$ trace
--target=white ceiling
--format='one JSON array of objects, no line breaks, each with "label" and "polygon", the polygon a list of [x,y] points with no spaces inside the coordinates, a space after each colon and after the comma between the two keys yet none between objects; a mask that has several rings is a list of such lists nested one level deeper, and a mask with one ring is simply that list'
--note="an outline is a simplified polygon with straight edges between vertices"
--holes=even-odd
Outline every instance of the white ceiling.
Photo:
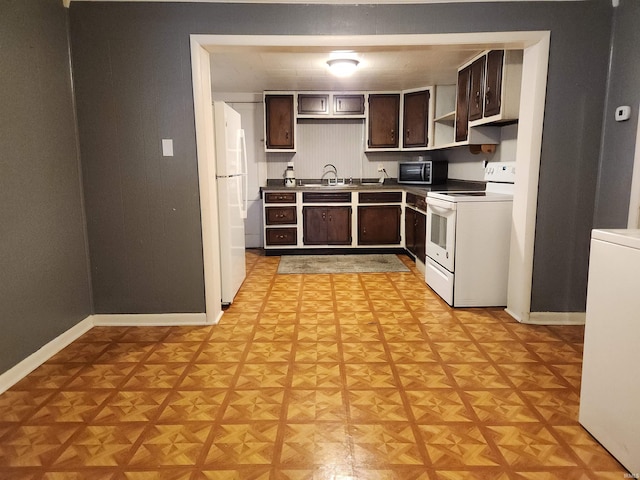
[{"label": "white ceiling", "polygon": [[[457,68],[482,50],[481,46],[440,46],[360,46],[352,49],[347,46],[335,47],[223,46],[210,47],[212,82],[213,90],[218,92],[241,93],[257,93],[268,90],[400,90],[439,84],[452,84],[456,82]],[[334,77],[329,71],[326,62],[334,50],[353,50],[360,63],[355,73],[347,78]]]}]

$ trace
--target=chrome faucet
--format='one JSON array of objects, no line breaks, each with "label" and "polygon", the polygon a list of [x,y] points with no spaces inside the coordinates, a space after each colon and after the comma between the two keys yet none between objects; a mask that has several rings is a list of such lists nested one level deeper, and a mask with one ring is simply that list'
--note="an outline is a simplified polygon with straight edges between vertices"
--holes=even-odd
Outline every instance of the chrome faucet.
[{"label": "chrome faucet", "polygon": [[[331,185],[336,185],[338,180],[337,167],[336,169],[335,165],[329,163],[329,164],[324,165],[323,169],[323,173],[321,177],[321,181],[327,174],[332,173],[334,174],[334,178],[332,183],[331,179],[327,179],[328,184]],[[334,170],[325,171],[326,167],[330,167]]]}]

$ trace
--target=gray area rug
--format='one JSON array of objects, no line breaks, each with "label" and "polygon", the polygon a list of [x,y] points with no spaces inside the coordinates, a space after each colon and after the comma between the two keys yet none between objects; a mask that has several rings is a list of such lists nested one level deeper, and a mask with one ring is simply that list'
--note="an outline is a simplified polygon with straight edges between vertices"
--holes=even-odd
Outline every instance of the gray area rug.
[{"label": "gray area rug", "polygon": [[286,255],[281,257],[277,274],[318,274],[341,273],[373,273],[396,272],[406,272],[410,271],[395,254],[361,254],[359,255]]}]

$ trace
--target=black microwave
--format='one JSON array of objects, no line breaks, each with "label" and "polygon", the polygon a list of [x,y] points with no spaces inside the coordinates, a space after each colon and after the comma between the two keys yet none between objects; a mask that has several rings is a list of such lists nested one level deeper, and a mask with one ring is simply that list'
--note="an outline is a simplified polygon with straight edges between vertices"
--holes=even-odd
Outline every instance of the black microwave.
[{"label": "black microwave", "polygon": [[426,185],[431,185],[445,183],[448,175],[448,162],[444,161],[436,161],[426,160],[428,161],[406,162],[399,162],[398,173],[398,183]]}]

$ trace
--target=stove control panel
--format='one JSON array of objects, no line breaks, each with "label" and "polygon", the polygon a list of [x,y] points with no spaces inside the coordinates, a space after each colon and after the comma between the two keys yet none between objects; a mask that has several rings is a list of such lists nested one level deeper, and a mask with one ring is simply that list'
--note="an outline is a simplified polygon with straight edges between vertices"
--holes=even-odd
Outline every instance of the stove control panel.
[{"label": "stove control panel", "polygon": [[484,180],[488,182],[507,183],[515,183],[516,162],[488,162],[485,168]]}]

